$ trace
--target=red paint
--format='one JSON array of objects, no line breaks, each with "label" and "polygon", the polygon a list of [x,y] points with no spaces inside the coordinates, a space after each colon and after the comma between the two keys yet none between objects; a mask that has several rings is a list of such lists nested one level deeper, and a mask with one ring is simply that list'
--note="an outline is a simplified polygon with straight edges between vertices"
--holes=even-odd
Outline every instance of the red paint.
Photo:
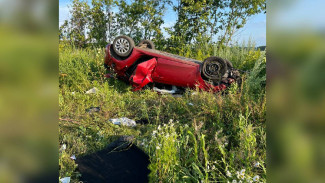
[{"label": "red paint", "polygon": [[[112,56],[111,51],[110,44],[106,48],[105,64],[114,69],[118,77],[123,78],[130,81],[135,90],[139,90],[148,83],[153,82],[185,87],[193,88],[197,87],[203,90],[208,91],[218,92],[222,90],[226,89],[226,85],[222,84],[215,86],[208,83],[203,80],[200,73],[200,69],[202,62],[182,57],[161,51],[138,47],[134,47],[131,54],[125,59],[118,59],[118,57]],[[141,57],[145,57],[149,60],[138,64],[136,70],[132,74],[130,78],[127,77],[126,71]]]},{"label": "red paint", "polygon": [[152,74],[154,70],[157,65],[157,62],[155,58],[153,58],[149,60],[141,63],[139,64],[138,65],[136,69],[130,78],[130,82],[132,83],[133,89],[135,91],[139,90],[149,83],[152,82],[153,82],[152,75]]}]

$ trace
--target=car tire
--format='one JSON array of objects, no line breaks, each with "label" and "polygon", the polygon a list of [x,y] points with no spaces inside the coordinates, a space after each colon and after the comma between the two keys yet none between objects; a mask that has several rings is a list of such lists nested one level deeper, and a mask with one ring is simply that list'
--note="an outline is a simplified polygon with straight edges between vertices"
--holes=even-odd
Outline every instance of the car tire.
[{"label": "car tire", "polygon": [[226,62],[228,69],[231,68],[233,68],[233,64],[228,60],[224,59]]},{"label": "car tire", "polygon": [[149,40],[144,40],[140,41],[141,42],[137,45],[140,47],[141,47],[146,44],[146,48],[153,49],[155,49],[155,46],[153,42]]},{"label": "car tire", "polygon": [[127,36],[122,35],[124,36],[119,36],[114,39],[113,44],[113,49],[116,54],[121,57],[128,57],[132,51],[135,45],[133,39]]},{"label": "car tire", "polygon": [[202,67],[201,74],[206,78],[210,80],[216,81],[220,81],[227,71],[227,62],[223,59],[219,57],[215,57],[215,56],[213,57],[208,57],[208,58],[204,60]]}]

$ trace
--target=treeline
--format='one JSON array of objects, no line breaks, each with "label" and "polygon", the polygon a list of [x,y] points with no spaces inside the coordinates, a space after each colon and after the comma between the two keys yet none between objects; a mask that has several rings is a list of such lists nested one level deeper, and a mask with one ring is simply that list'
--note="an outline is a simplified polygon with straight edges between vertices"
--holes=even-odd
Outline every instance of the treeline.
[{"label": "treeline", "polygon": [[[180,52],[185,49],[189,49],[188,45],[194,47],[201,46],[208,44],[219,47],[228,46],[237,30],[243,27],[249,17],[258,13],[266,11],[266,7],[265,0],[132,0],[128,1],[120,0],[92,0],[90,4],[85,0],[72,0],[70,7],[71,18],[67,20],[61,25],[59,33],[60,41],[64,41],[77,47],[83,48],[92,45],[96,47],[102,47],[119,35],[127,35],[133,38],[136,43],[143,39],[150,39],[155,43],[156,48],[172,52]],[[167,9],[171,9],[176,13],[175,24],[169,27],[161,28],[164,23],[163,19]],[[164,30],[169,36],[163,35]]]}]

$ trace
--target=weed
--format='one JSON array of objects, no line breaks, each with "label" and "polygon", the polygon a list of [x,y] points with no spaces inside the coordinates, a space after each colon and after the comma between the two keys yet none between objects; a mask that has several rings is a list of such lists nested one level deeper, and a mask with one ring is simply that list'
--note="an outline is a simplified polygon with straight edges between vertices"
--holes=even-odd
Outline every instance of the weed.
[{"label": "weed", "polygon": [[[183,97],[177,98],[166,95],[160,95],[150,90],[132,92],[130,86],[121,81],[104,77],[105,69],[103,65],[104,49],[75,49],[63,44],[60,48],[59,105],[59,139],[61,145],[65,144],[67,148],[59,153],[60,169],[60,178],[70,176],[73,182],[78,182],[79,174],[76,170],[77,165],[70,157],[74,155],[79,156],[91,153],[102,149],[121,135],[133,135],[136,139],[135,143],[150,156],[150,182],[216,182],[239,181],[248,182],[256,180],[266,182],[266,143],[265,66],[265,53],[254,50],[252,46],[244,49],[244,46],[220,49],[206,45],[201,48],[197,47],[185,47],[180,55],[184,55],[194,58],[205,58],[213,54],[231,60],[236,68],[251,71],[243,75],[244,80],[241,85],[234,85],[228,90],[227,94],[203,92],[187,90]],[[138,125],[134,128],[114,125],[109,122],[109,118],[118,118],[127,117],[135,120],[146,119],[149,123],[145,125]],[[94,87],[98,88],[98,92],[94,94],[86,94],[86,91]],[[86,111],[92,107],[100,107],[100,111],[92,113]]]}]

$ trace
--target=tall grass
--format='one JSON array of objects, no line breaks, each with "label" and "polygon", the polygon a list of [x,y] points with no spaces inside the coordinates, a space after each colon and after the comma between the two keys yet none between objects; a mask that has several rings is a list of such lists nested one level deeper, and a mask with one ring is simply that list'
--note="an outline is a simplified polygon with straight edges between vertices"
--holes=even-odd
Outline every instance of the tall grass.
[{"label": "tall grass", "polygon": [[[135,143],[149,155],[151,164],[149,165],[151,182],[204,182],[251,181],[258,176],[260,181],[266,181],[266,132],[265,115],[266,111],[265,96],[265,54],[246,45],[230,48],[218,49],[214,47],[208,47],[209,53],[203,48],[188,49],[179,54],[198,59],[210,56],[214,53],[233,62],[235,68],[250,71],[244,75],[242,85],[233,85],[226,94],[219,93],[217,94],[187,90],[183,96],[179,98],[163,95],[147,90],[132,92],[130,86],[118,80],[104,78],[105,70],[103,66],[104,49],[85,49],[81,50],[62,45],[60,45],[60,92],[59,97],[60,123],[60,145],[66,144],[67,149],[60,151],[60,177],[71,176],[74,182],[80,176],[76,170],[76,164],[69,158],[73,153],[77,156],[90,153],[101,149],[121,135],[133,135],[137,139]],[[146,119],[150,122],[146,125],[139,125],[134,128],[113,125],[107,120],[118,117],[127,117],[135,120]],[[86,112],[87,107],[102,107],[100,112],[90,114]],[[90,95],[84,92],[94,87],[98,88],[98,93]]]}]

